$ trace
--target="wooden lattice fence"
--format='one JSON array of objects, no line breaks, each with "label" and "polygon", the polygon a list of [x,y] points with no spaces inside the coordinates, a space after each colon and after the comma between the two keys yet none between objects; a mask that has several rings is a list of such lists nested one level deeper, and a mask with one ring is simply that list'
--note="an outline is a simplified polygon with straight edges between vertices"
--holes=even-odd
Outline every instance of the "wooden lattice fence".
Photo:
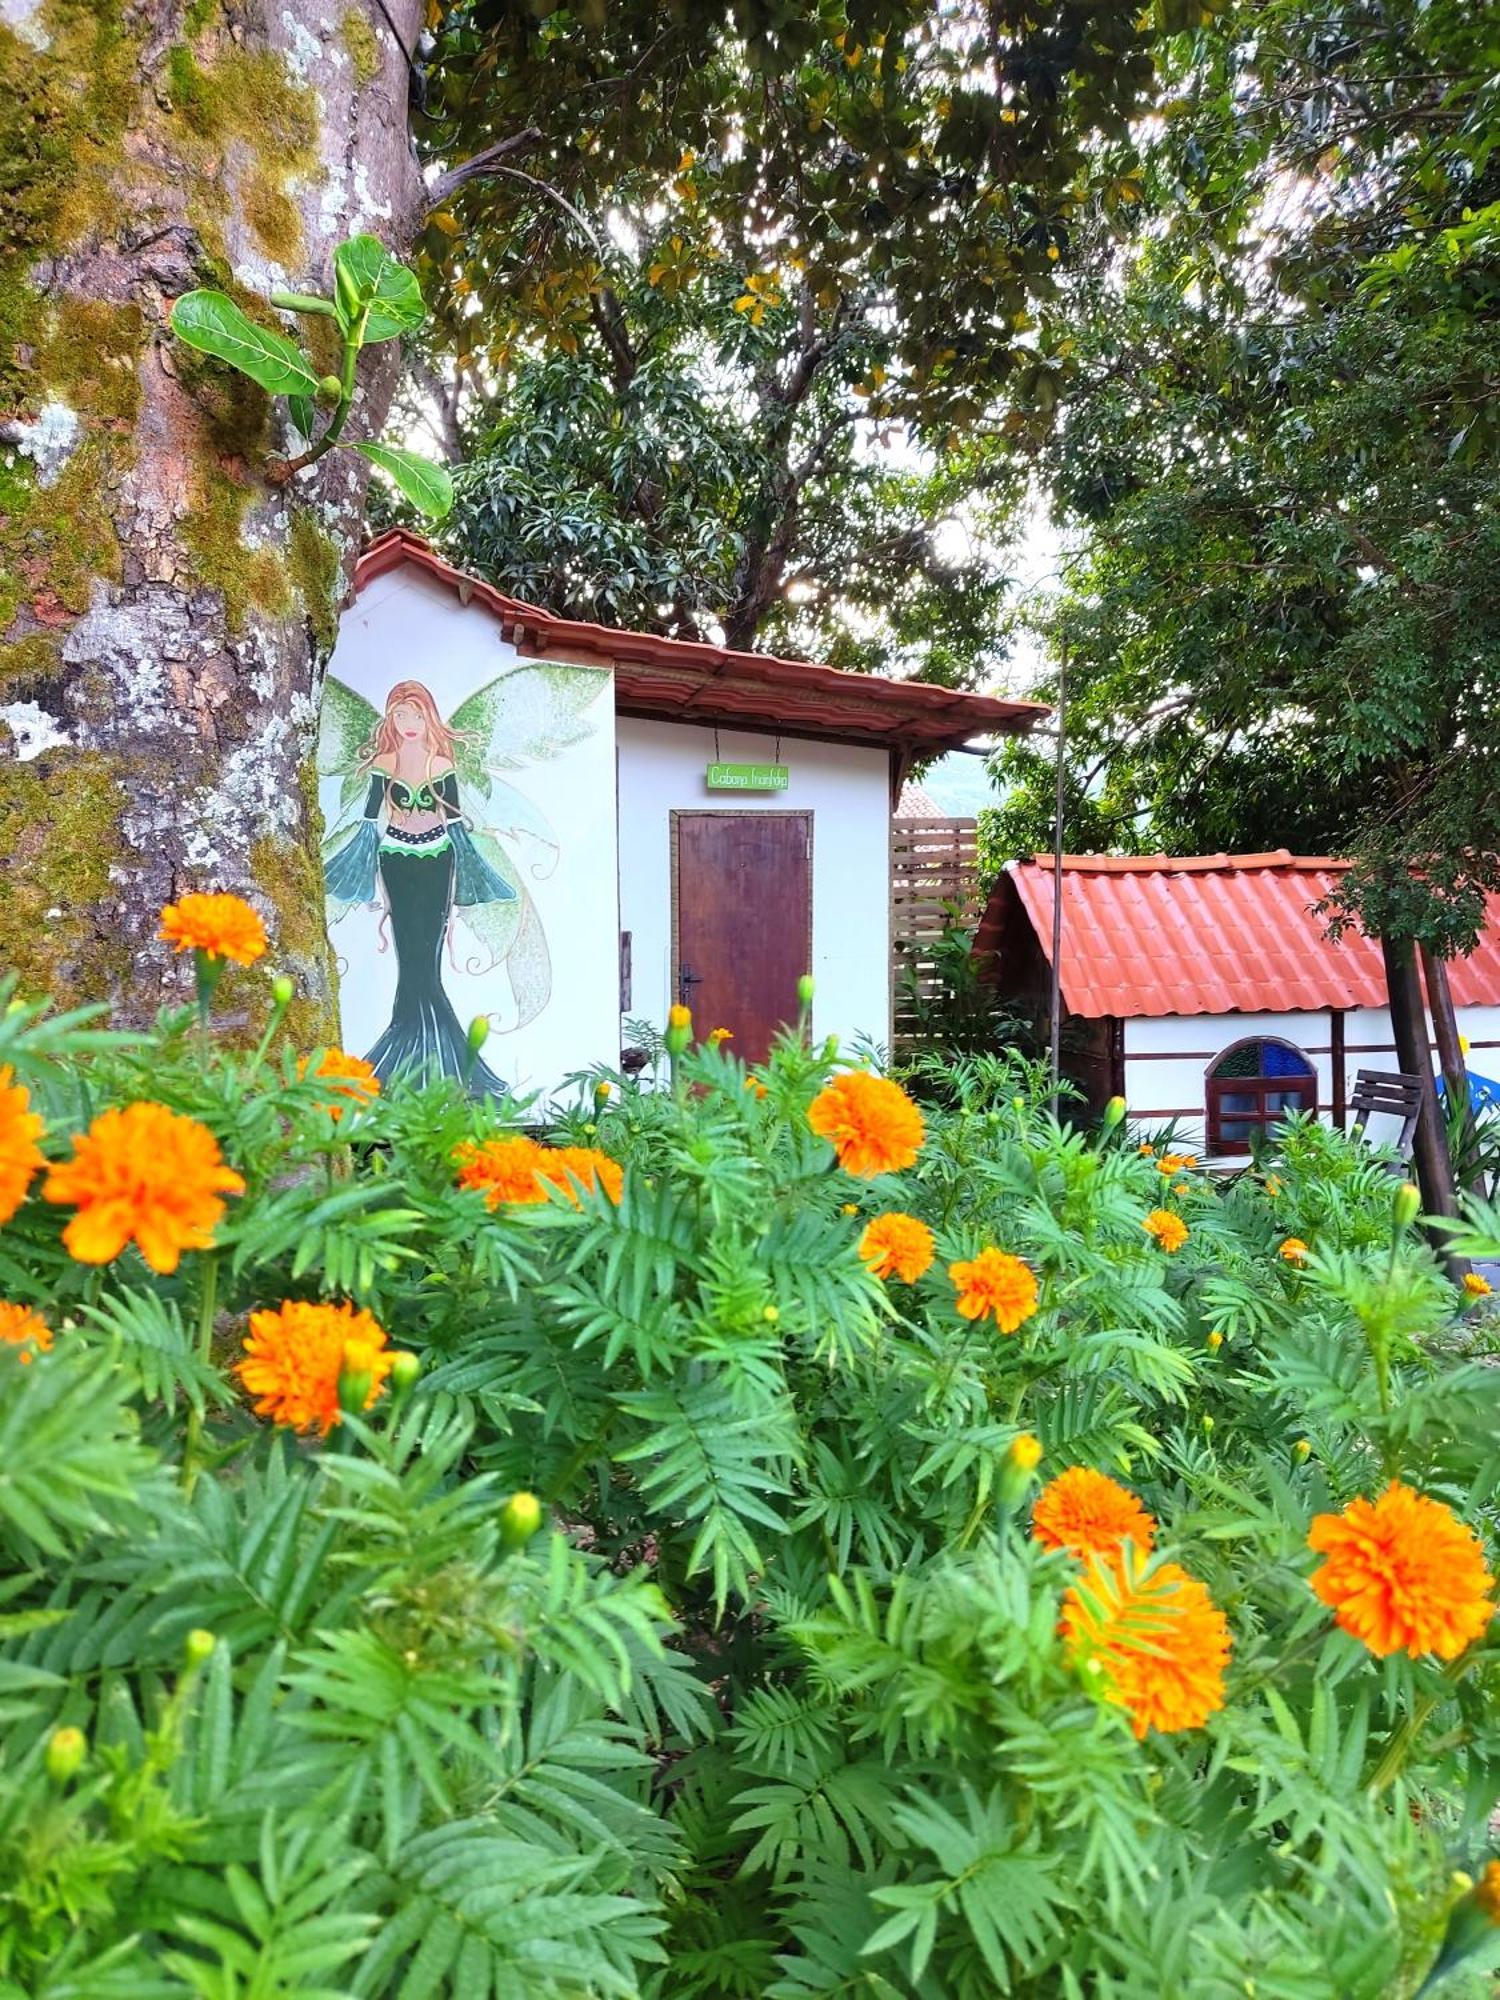
[{"label": "wooden lattice fence", "polygon": [[954,922],[969,930],[976,926],[985,907],[979,881],[976,823],[972,818],[949,817],[919,820],[896,819],[891,826],[891,917],[894,1036],[899,1053],[918,1039],[922,998],[936,999],[941,987],[933,954],[946,928]]}]

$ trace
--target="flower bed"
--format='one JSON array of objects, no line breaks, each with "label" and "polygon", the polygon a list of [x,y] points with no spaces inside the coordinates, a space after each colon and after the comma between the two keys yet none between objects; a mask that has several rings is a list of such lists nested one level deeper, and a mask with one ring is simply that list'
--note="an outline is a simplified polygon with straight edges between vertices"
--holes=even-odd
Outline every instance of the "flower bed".
[{"label": "flower bed", "polygon": [[[453,1090],[387,1090],[353,1057],[283,1045],[235,1050],[212,1032],[215,987],[261,978],[254,931],[221,905],[165,926],[200,961],[200,1008],[137,1040],[19,1007],[0,1018],[0,1704],[0,1991],[42,1995],[716,1996],[1413,1994],[1439,1964],[1452,1994],[1484,1992],[1500,1938],[1487,1823],[1500,1785],[1490,1542],[1500,1414],[1489,1305],[1445,1282],[1386,1169],[1315,1125],[1293,1125],[1274,1168],[1222,1189],[1115,1118],[1091,1138],[1057,1127],[1001,1062],[955,1064],[940,1112],[792,1037],[757,1071],[674,1020],[659,1088],[590,1077],[546,1140],[497,1125]],[[1477,1217],[1470,1247],[1494,1251],[1494,1218]]]}]

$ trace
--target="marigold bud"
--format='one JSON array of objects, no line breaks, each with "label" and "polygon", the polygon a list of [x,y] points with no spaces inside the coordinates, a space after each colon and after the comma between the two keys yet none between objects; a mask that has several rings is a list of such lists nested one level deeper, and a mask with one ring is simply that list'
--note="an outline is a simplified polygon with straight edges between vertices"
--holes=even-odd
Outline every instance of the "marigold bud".
[{"label": "marigold bud", "polygon": [[1210,1414],[1204,1414],[1201,1420],[1201,1425],[1205,1434],[1211,1434],[1215,1427],[1215,1420]]},{"label": "marigold bud", "polygon": [[277,975],[272,979],[270,989],[273,1002],[278,1011],[283,1011],[288,1007],[295,996],[296,988],[295,982],[290,975],[283,973]]},{"label": "marigold bud", "polygon": [[1021,1432],[1012,1439],[1002,1459],[998,1484],[998,1496],[1003,1507],[1012,1508],[1020,1503],[1031,1483],[1032,1476],[1042,1457],[1042,1446],[1032,1433]]},{"label": "marigold bud", "polygon": [[44,1760],[47,1776],[55,1785],[66,1785],[78,1771],[88,1754],[88,1742],[83,1730],[72,1726],[64,1726],[55,1730],[48,1741]]},{"label": "marigold bud", "polygon": [[669,1010],[664,1042],[668,1054],[674,1058],[682,1054],[688,1047],[692,1037],[692,1012],[686,1005],[674,1004]]},{"label": "marigold bud", "polygon": [[212,1654],[217,1643],[216,1634],[204,1628],[195,1628],[186,1635],[184,1643],[184,1657],[187,1667],[195,1668],[205,1664]]},{"label": "marigold bud", "polygon": [[765,1322],[773,1325],[779,1322],[780,1316],[779,1307],[773,1303],[765,1305],[762,1315]]},{"label": "marigold bud", "polygon": [[1223,1345],[1224,1337],[1221,1331],[1213,1330],[1208,1334],[1206,1344],[1211,1351],[1217,1352]]},{"label": "marigold bud", "polygon": [[523,1490],[513,1494],[500,1511],[500,1524],[502,1543],[508,1549],[520,1549],[538,1531],[542,1520],[542,1505],[533,1493]]},{"label": "marigold bud", "polygon": [[1108,1133],[1119,1126],[1126,1116],[1127,1106],[1125,1098],[1119,1095],[1113,1095],[1105,1105],[1101,1121],[1101,1132]]},{"label": "marigold bud", "polygon": [[1495,1927],[1500,1924],[1500,1862],[1492,1859],[1484,1865],[1477,1882],[1471,1882],[1466,1874],[1457,1870],[1451,1880],[1460,1892],[1450,1911],[1446,1930],[1436,1959],[1429,1969],[1423,1991],[1428,1990],[1481,1947],[1489,1948],[1493,1942]]},{"label": "marigold bud", "polygon": [[1395,1229],[1398,1233],[1405,1230],[1415,1221],[1421,1210],[1421,1194],[1416,1186],[1408,1182],[1398,1186],[1393,1197],[1393,1217]]},{"label": "marigold bud", "polygon": [[1312,1447],[1310,1441],[1305,1438],[1299,1438],[1293,1445],[1293,1455],[1298,1461],[1305,1463],[1311,1454]]},{"label": "marigold bud", "polygon": [[393,1392],[399,1395],[407,1393],[415,1384],[422,1373],[422,1363],[419,1356],[409,1351],[399,1350],[391,1354],[390,1380]]},{"label": "marigold bud", "polygon": [[352,1340],[344,1344],[338,1384],[339,1405],[342,1410],[353,1413],[363,1412],[369,1402],[374,1383],[375,1351],[368,1342]]},{"label": "marigold bud", "polygon": [[799,1005],[804,1010],[812,1005],[815,989],[815,982],[811,973],[805,973],[798,979],[796,991]]},{"label": "marigold bud", "polygon": [[602,1079],[596,1083],[593,1093],[593,1100],[596,1111],[602,1111],[612,1093],[612,1084],[607,1080]]},{"label": "marigold bud", "polygon": [[467,1034],[467,1042],[470,1053],[477,1056],[487,1041],[491,1031],[491,1024],[487,1015],[479,1014],[472,1019]]}]

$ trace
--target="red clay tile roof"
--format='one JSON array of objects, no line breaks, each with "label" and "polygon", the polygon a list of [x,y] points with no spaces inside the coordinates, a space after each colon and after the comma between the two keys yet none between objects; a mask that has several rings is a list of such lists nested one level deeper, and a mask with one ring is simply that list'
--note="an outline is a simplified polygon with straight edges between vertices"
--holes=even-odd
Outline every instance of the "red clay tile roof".
[{"label": "red clay tile roof", "polygon": [[463,603],[478,602],[499,617],[503,631],[527,657],[584,655],[611,663],[615,671],[617,708],[620,713],[873,744],[916,755],[956,747],[976,737],[1023,733],[1050,712],[1045,704],[962,693],[927,683],[895,681],[809,663],[568,620],[500,592],[448,564],[420,537],[398,528],[382,535],[361,554],[355,568],[355,590],[402,563],[412,563],[455,591]]},{"label": "red clay tile roof", "polygon": [[943,817],[941,809],[935,800],[919,785],[909,781],[903,785],[892,816],[899,821],[934,821]]},{"label": "red clay tile roof", "polygon": [[[1089,1018],[1304,1011],[1361,1007],[1385,1008],[1387,992],[1379,943],[1351,931],[1335,944],[1312,906],[1332,891],[1346,864],[1279,851],[1264,854],[1185,857],[1064,857],[1063,867],[1062,990],[1067,1011]],[[992,895],[976,938],[976,950],[996,954],[1002,980],[1007,950],[1014,950],[1018,923],[1028,922],[1050,963],[1053,901],[1052,856],[1010,863]],[[1453,998],[1458,1006],[1500,1005],[1500,897],[1476,952],[1451,967]]]}]

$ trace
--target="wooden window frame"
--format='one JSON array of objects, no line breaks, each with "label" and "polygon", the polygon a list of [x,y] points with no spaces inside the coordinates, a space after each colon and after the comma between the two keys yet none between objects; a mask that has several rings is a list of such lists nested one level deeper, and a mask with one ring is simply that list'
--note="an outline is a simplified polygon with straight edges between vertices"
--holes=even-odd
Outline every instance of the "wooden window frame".
[{"label": "wooden window frame", "polygon": [[[1222,1135],[1224,1122],[1252,1125],[1266,1134],[1287,1115],[1285,1105],[1268,1114],[1263,1100],[1271,1094],[1282,1096],[1295,1089],[1299,1094],[1298,1110],[1318,1111],[1316,1065],[1300,1047],[1282,1036],[1260,1033],[1242,1037],[1217,1053],[1205,1071],[1206,1141],[1210,1154],[1235,1157],[1248,1156],[1251,1150],[1250,1138],[1227,1139]],[[1308,1074],[1271,1077],[1223,1077],[1216,1074],[1223,1063],[1240,1048],[1270,1042],[1290,1050],[1308,1065]],[[1222,1111],[1223,1098],[1229,1095],[1254,1096],[1259,1102],[1254,1110]]]}]

